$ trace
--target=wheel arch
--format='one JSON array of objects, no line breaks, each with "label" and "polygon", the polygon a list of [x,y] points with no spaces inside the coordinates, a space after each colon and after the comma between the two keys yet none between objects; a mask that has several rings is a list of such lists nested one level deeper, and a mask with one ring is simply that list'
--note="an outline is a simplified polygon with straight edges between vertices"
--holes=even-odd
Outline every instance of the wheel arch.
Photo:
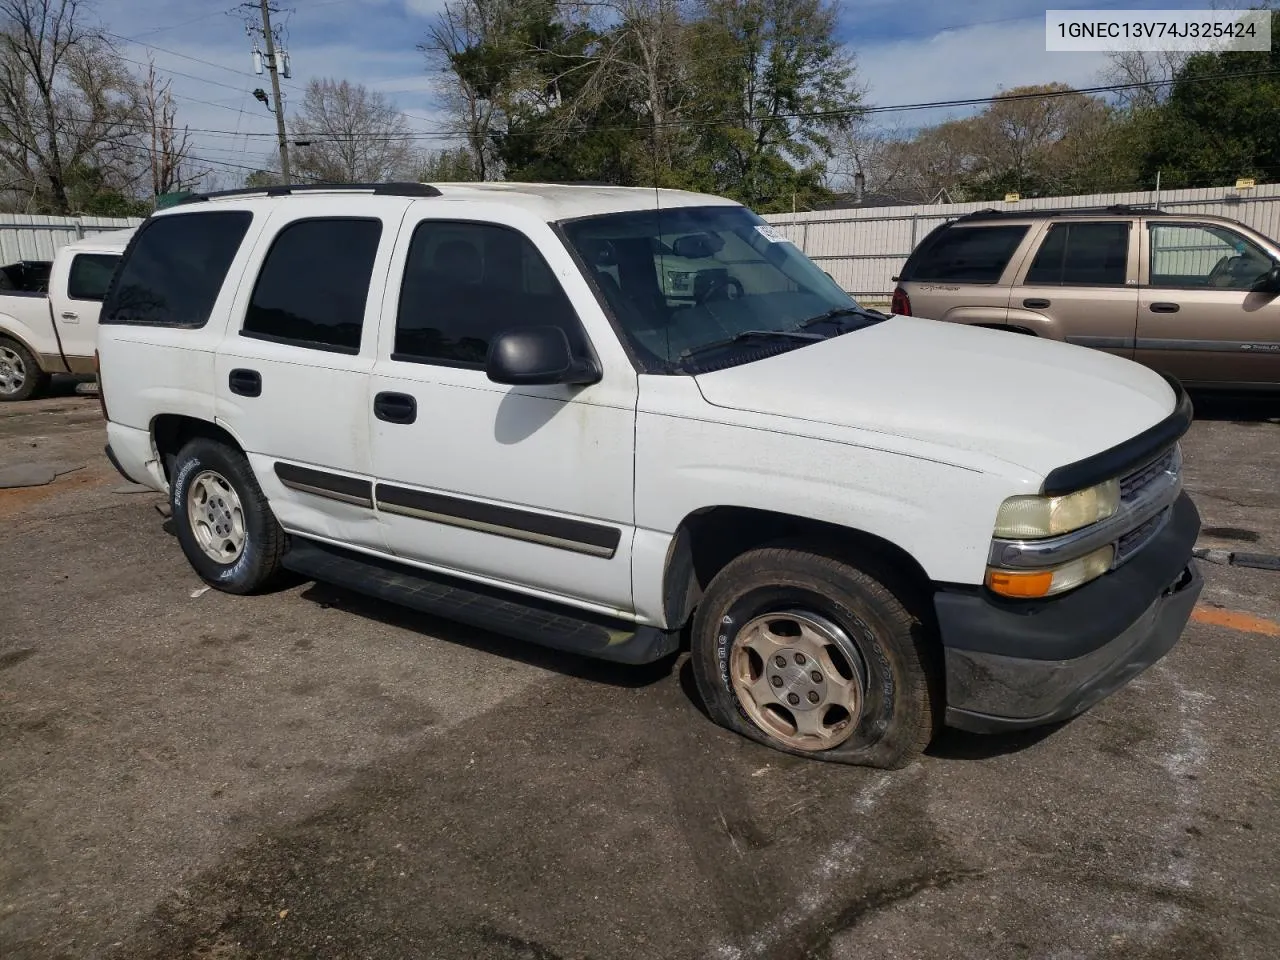
[{"label": "wheel arch", "polygon": [[186,443],[195,438],[203,438],[218,441],[243,451],[243,446],[235,436],[224,427],[211,421],[183,414],[159,414],[152,419],[150,429],[153,445],[162,465],[166,480],[172,480],[172,463],[177,454]]},{"label": "wheel arch", "polygon": [[723,505],[695,510],[681,520],[668,548],[663,581],[664,616],[669,629],[683,629],[689,622],[701,596],[716,574],[736,557],[749,550],[767,546],[802,545],[811,550],[816,549],[859,566],[909,598],[918,615],[931,618],[933,585],[923,566],[907,550],[885,538],[858,529],[789,514],[755,508]]}]

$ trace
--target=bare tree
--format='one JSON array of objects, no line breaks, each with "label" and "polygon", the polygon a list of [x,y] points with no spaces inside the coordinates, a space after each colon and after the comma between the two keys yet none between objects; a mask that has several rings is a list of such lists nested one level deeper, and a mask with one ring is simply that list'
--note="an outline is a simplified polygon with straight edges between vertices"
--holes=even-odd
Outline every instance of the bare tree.
[{"label": "bare tree", "polygon": [[94,177],[105,180],[126,169],[137,150],[137,85],[109,43],[85,21],[80,0],[0,0],[0,161],[35,199],[37,206],[59,215],[71,213],[70,186],[83,169],[90,169]]},{"label": "bare tree", "polygon": [[505,88],[505,70],[495,69],[484,51],[503,42],[513,18],[512,4],[507,0],[447,0],[429,31],[427,39],[418,48],[426,54],[429,68],[439,73],[438,90],[453,118],[452,131],[465,137],[478,179],[484,181],[496,176],[498,166],[491,134],[500,116]]},{"label": "bare tree", "polygon": [[404,175],[413,165],[411,133],[406,120],[386,96],[359,84],[327,79],[308,83],[301,109],[289,122],[290,138],[297,143],[306,144],[290,155],[291,164],[302,177],[329,182],[378,182]]},{"label": "bare tree", "polygon": [[862,118],[833,136],[828,186],[835,192],[847,194],[859,201],[868,196],[889,197],[907,202],[919,202],[921,193],[934,194],[938,188],[930,191],[914,182],[914,172],[909,151],[905,149],[910,139],[902,132],[873,126]]},{"label": "bare tree", "polygon": [[1127,89],[1115,91],[1116,103],[1123,108],[1142,109],[1156,106],[1165,100],[1170,89],[1170,82],[1185,63],[1189,53],[1181,51],[1151,51],[1129,50],[1109,54],[1109,65],[1102,73],[1103,82],[1112,85],[1130,85]]},{"label": "bare tree", "polygon": [[154,63],[150,62],[141,94],[141,114],[153,196],[189,189],[197,185],[209,172],[208,168],[197,170],[192,167],[190,161],[191,146],[187,126],[178,129],[176,122],[176,106],[170,90],[171,80],[159,80]]}]

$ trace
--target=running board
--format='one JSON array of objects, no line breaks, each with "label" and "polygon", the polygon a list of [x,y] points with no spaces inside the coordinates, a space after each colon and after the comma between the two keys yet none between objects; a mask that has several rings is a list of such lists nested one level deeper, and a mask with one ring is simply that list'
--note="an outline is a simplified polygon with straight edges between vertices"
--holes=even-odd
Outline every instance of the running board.
[{"label": "running board", "polygon": [[628,664],[648,664],[678,651],[679,634],[605,617],[446,576],[434,574],[387,560],[294,536],[282,562],[285,568],[310,579],[325,582],[442,618],[571,653]]}]

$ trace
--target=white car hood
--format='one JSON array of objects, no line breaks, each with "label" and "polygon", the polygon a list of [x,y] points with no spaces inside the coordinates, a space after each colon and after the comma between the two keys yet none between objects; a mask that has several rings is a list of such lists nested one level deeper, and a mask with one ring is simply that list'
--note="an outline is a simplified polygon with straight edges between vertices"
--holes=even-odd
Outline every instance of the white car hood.
[{"label": "white car hood", "polygon": [[769,358],[695,376],[705,401],[719,407],[849,427],[987,455],[1041,474],[1108,449],[1155,425],[1175,410],[1176,396],[1167,381],[1149,369],[1110,354],[1025,335],[897,315],[873,326]]}]

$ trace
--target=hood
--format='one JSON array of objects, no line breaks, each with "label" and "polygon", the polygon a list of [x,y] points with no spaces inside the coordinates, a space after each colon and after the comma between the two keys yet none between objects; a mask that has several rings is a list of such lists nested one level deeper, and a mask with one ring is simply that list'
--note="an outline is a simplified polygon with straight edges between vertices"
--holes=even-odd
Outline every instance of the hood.
[{"label": "hood", "polygon": [[1155,425],[1174,410],[1176,396],[1167,381],[1149,369],[1110,354],[1031,336],[897,315],[876,325],[772,357],[695,377],[705,401],[720,407],[848,427],[986,455],[1042,474],[1108,449]]}]

